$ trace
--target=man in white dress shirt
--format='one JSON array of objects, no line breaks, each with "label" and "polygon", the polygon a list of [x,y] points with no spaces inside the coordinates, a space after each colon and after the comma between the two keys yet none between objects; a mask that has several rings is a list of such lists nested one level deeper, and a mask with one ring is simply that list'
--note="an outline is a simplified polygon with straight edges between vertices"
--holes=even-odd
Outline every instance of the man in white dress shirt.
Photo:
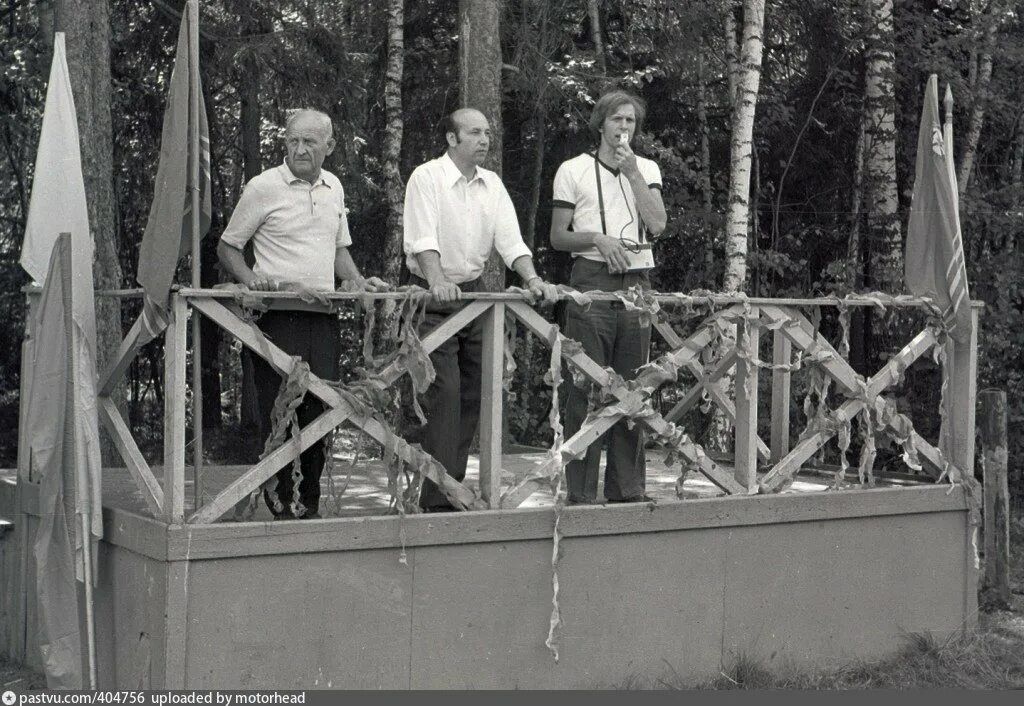
[{"label": "man in white dress shirt", "polygon": [[[533,296],[553,302],[557,297],[556,289],[536,274],[530,250],[523,242],[513,204],[498,174],[481,167],[489,151],[491,131],[486,117],[475,109],[459,109],[445,119],[444,130],[447,147],[445,154],[416,168],[407,183],[404,208],[404,253],[414,282],[430,290],[434,299],[426,314],[421,333],[425,334],[458,309],[463,292],[481,291],[479,279],[491,251],[495,248],[507,266],[515,270]],[[423,431],[422,447],[442,464],[450,476],[461,482],[465,477],[468,454],[479,421],[481,384],[482,318],[477,318],[435,350],[431,357],[437,376],[422,400],[427,423]],[[420,500],[421,507],[428,512],[450,511],[454,508],[434,482],[425,479]]]},{"label": "man in white dress shirt", "polygon": [[[305,299],[328,303],[321,293],[334,291],[336,277],[368,291],[382,291],[388,285],[375,277],[363,279],[348,250],[352,242],[348,229],[343,190],[338,177],[321,168],[325,158],[335,147],[331,119],[320,111],[298,110],[288,118],[285,135],[287,154],[284,163],[253,178],[245,187],[219,243],[218,254],[222,267],[244,286],[252,290],[301,292]],[[286,353],[303,358],[317,377],[334,380],[339,377],[340,338],[337,317],[324,306],[318,311],[297,301],[294,308],[269,310],[258,320],[261,331]],[[307,519],[319,517],[320,479],[324,462],[323,445],[315,444],[301,454],[301,477],[294,477],[291,465],[279,472],[263,493],[267,504],[276,519]],[[263,359],[253,355],[262,439],[270,435],[272,410],[282,380]],[[322,403],[309,394],[297,410],[300,426],[306,426],[324,411]],[[243,247],[252,240],[255,264],[251,270],[243,255]]]}]

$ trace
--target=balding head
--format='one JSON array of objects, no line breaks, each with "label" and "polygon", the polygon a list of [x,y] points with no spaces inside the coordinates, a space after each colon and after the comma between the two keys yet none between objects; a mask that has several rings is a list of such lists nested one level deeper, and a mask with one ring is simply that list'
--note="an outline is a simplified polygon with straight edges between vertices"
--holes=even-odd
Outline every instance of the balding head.
[{"label": "balding head", "polygon": [[446,119],[446,139],[448,146],[448,155],[464,174],[475,173],[475,168],[483,163],[486,159],[490,143],[491,133],[487,118],[481,111],[470,108],[465,108],[454,111]]},{"label": "balding head", "polygon": [[286,123],[285,138],[287,153],[286,162],[293,175],[312,184],[319,179],[322,165],[326,156],[333,151],[335,145],[330,117],[319,111],[307,109],[293,111],[289,116]]},{"label": "balding head", "polygon": [[326,140],[332,138],[333,134],[333,126],[331,118],[326,114],[318,110],[305,108],[290,110],[286,120],[285,129],[286,136],[291,131],[295,130],[299,126],[319,130]]}]

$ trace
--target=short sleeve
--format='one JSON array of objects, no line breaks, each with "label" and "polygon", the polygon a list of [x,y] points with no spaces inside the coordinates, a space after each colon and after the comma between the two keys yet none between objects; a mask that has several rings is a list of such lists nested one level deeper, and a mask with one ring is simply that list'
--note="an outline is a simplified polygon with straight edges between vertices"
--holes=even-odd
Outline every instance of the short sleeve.
[{"label": "short sleeve", "polygon": [[662,189],[662,177],[659,166],[652,160],[644,160],[643,164],[645,168],[644,174],[644,178],[649,188]]},{"label": "short sleeve", "polygon": [[249,182],[244,188],[226,228],[221,236],[222,241],[240,251],[253,236],[262,224],[265,217],[262,200],[259,193],[258,177]]},{"label": "short sleeve", "polygon": [[351,246],[352,242],[347,219],[347,209],[345,205],[345,200],[343,188],[338,184],[339,206],[339,221],[336,239],[336,248],[347,247]]},{"label": "short sleeve", "polygon": [[554,178],[552,202],[553,207],[558,208],[575,209],[577,198],[577,190],[576,181],[572,173],[569,162],[563,162],[558,169]]}]

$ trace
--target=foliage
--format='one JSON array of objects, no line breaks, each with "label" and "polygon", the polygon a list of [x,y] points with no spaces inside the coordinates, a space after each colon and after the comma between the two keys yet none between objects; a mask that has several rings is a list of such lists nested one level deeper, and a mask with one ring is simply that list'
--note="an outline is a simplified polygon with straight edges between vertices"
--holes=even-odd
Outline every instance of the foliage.
[{"label": "foliage", "polygon": [[[547,246],[552,178],[559,163],[591,145],[585,122],[595,98],[609,85],[629,87],[648,101],[648,119],[637,149],[661,164],[669,226],[656,248],[655,286],[662,291],[716,289],[722,273],[721,234],[726,195],[730,112],[724,30],[727,0],[606,0],[599,5],[607,74],[600,72],[585,0],[507,0],[503,27],[504,177],[545,276],[565,282],[569,258]],[[384,121],[382,86],[386,52],[384,4],[309,0],[213,0],[201,3],[201,61],[211,133],[214,205],[213,239],[221,232],[241,191],[246,160],[254,153],[262,169],[281,160],[280,127],[288,107],[323,108],[334,120],[338,146],[326,164],[345,184],[356,261],[376,275],[386,236],[382,156]],[[849,292],[850,251],[856,146],[863,106],[863,48],[867,29],[857,0],[786,0],[767,4],[763,75],[757,109],[748,292],[767,297]],[[1024,377],[1019,362],[1024,346],[1022,187],[1016,177],[1015,139],[1024,126],[1024,18],[1007,4],[998,24],[998,44],[982,136],[962,209],[973,295],[986,301],[980,338],[979,385],[1007,389],[1011,417],[1011,459],[1024,452]],[[139,241],[148,215],[181,0],[111,0],[115,186],[124,286],[133,285]],[[17,265],[49,58],[44,35],[47,3],[24,0],[8,4],[0,33],[0,184],[0,325],[8,341],[20,341],[25,314],[19,288],[25,279]],[[967,0],[895,0],[897,179],[901,220],[906,221],[923,84],[932,71],[953,88],[957,135],[965,135],[973,100],[970,64],[978,57],[980,18]],[[436,125],[458,101],[458,21],[453,2],[406,0],[401,177],[442,149]],[[159,346],[131,370],[135,429],[159,420]],[[550,433],[543,424],[546,390],[538,388],[520,396],[507,412],[514,437],[521,442],[544,443]],[[237,415],[238,354],[225,343],[219,360],[226,419]],[[0,349],[0,396],[16,392],[20,359],[17,345]],[[538,342],[519,364],[514,388],[538,377],[546,365],[546,348]],[[255,85],[257,92],[258,145],[247,142],[242,130],[243,94]],[[346,376],[358,365],[361,324],[355,314],[345,314]],[[701,80],[705,83],[710,164],[703,164],[696,102]],[[703,176],[712,183],[711,208],[704,206]],[[894,341],[875,341],[880,350],[890,350]],[[126,306],[126,325],[136,313]]]}]

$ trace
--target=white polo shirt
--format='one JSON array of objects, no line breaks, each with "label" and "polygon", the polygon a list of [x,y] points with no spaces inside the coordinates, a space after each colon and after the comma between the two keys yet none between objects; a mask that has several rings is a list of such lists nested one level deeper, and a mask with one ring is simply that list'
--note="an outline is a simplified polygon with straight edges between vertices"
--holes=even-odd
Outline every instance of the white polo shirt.
[{"label": "white polo shirt", "polygon": [[406,188],[404,207],[404,250],[409,271],[420,278],[424,277],[415,256],[422,252],[433,250],[439,252],[442,271],[449,280],[456,283],[468,282],[480,276],[492,250],[496,248],[508,268],[521,256],[530,256],[531,252],[522,239],[514,206],[499,176],[494,172],[478,167],[472,180],[467,180],[446,153],[440,157],[420,165],[411,175]]},{"label": "white polo shirt", "polygon": [[254,272],[259,276],[270,277],[279,282],[301,282],[319,291],[333,291],[335,287],[334,261],[337,248],[351,245],[342,186],[337,177],[323,169],[316,183],[311,184],[295,176],[285,164],[265,171],[247,183],[221,240],[240,250],[252,238],[255,258]]},{"label": "white polo shirt", "polygon": [[[602,232],[612,237],[620,237],[636,243],[643,243],[640,226],[641,222],[631,184],[621,172],[595,159],[594,153],[584,153],[562,163],[556,173],[553,188],[553,207],[572,209],[572,229],[578,232]],[[638,170],[649,188],[662,189],[661,171],[655,161],[636,155]],[[572,253],[573,257],[580,256],[603,263],[604,259],[595,247]],[[604,227],[603,229],[594,167],[598,167],[604,208]],[[654,265],[652,259],[647,267]]]}]

